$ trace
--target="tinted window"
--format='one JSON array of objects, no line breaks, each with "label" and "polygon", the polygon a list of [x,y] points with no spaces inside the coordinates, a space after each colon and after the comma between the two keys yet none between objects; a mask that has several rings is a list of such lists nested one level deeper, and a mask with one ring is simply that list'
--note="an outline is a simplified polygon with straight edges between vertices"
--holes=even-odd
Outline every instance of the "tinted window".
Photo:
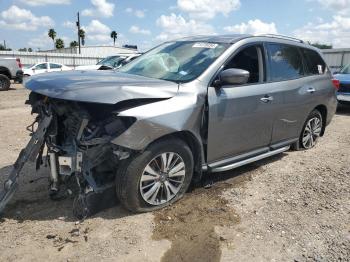
[{"label": "tinted window", "polygon": [[303,65],[301,56],[298,48],[297,47],[281,44],[267,44],[270,66],[270,80],[275,81],[279,81],[298,78],[304,75]]},{"label": "tinted window", "polygon": [[53,69],[60,69],[62,66],[63,65],[55,64],[50,63],[50,68]]},{"label": "tinted window", "polygon": [[305,60],[306,66],[307,67],[306,70],[307,75],[315,75],[324,74],[326,71],[326,65],[325,63],[318,53],[315,51],[307,49],[302,49],[302,52]]},{"label": "tinted window", "polygon": [[34,68],[38,70],[43,69],[47,69],[47,64],[45,63],[41,63],[43,64],[39,64]]},{"label": "tinted window", "polygon": [[244,49],[234,56],[232,60],[231,60],[225,65],[224,69],[234,68],[241,69],[248,71],[250,74],[250,76],[248,80],[248,83],[255,83],[259,82],[259,61],[257,47],[253,46]]}]

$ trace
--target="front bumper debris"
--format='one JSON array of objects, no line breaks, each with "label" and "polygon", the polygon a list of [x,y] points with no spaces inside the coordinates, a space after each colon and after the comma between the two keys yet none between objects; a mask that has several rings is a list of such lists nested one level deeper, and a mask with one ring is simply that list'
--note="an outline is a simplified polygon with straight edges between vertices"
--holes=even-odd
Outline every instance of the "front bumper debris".
[{"label": "front bumper debris", "polygon": [[52,115],[47,115],[39,121],[37,131],[33,132],[30,140],[25,148],[21,150],[20,154],[16,161],[11,170],[8,178],[4,184],[4,190],[0,192],[0,215],[4,209],[6,205],[10,200],[15,192],[18,186],[18,178],[25,163],[28,161],[34,162],[42,148],[45,140],[45,136],[49,126],[52,120]]}]

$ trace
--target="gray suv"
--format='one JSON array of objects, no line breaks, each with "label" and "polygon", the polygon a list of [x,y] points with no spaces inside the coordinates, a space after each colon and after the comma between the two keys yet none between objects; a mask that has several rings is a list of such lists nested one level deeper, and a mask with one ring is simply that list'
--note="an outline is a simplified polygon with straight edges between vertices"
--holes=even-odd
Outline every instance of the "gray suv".
[{"label": "gray suv", "polygon": [[204,173],[229,170],[291,149],[311,149],[326,130],[336,110],[337,102],[331,74],[318,49],[292,38],[275,35],[258,36],[244,35],[190,37],[161,44],[117,71],[77,71],[54,73],[31,77],[24,85],[32,91],[28,101],[37,117],[38,126],[30,142],[17,161],[2,198],[5,203],[16,181],[22,163],[30,159],[37,159],[38,164],[43,163],[42,152],[46,144],[51,172],[50,196],[55,197],[61,193],[67,180],[74,176],[80,188],[73,209],[78,216],[84,216],[90,213],[89,199],[106,191],[111,188],[125,208],[135,212],[151,211],[168,205],[180,199],[193,181],[199,181]]}]

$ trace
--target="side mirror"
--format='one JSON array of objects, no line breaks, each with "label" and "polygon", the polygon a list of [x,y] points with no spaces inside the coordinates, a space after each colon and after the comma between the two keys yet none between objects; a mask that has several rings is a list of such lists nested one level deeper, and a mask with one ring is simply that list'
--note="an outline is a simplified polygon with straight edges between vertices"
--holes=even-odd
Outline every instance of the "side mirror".
[{"label": "side mirror", "polygon": [[240,85],[245,84],[248,82],[250,74],[248,71],[242,69],[232,68],[231,69],[227,69],[221,72],[219,75],[221,85]]}]

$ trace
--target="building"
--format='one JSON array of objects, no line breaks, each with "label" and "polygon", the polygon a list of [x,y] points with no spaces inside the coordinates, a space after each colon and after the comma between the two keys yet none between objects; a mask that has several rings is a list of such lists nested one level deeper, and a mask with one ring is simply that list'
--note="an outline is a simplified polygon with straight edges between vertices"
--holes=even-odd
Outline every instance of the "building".
[{"label": "building", "polygon": [[339,71],[339,69],[348,64],[350,64],[350,48],[337,48],[335,49],[325,49],[321,50],[323,53],[325,59],[332,72]]},{"label": "building", "polygon": [[[113,55],[124,54],[131,54],[138,53],[137,49],[113,46],[81,46],[81,55],[83,56],[96,57],[105,57]],[[51,50],[42,51],[42,52],[51,53],[72,54],[79,54],[79,49],[78,47],[74,47],[72,48],[68,47],[68,48],[57,49]]]}]

